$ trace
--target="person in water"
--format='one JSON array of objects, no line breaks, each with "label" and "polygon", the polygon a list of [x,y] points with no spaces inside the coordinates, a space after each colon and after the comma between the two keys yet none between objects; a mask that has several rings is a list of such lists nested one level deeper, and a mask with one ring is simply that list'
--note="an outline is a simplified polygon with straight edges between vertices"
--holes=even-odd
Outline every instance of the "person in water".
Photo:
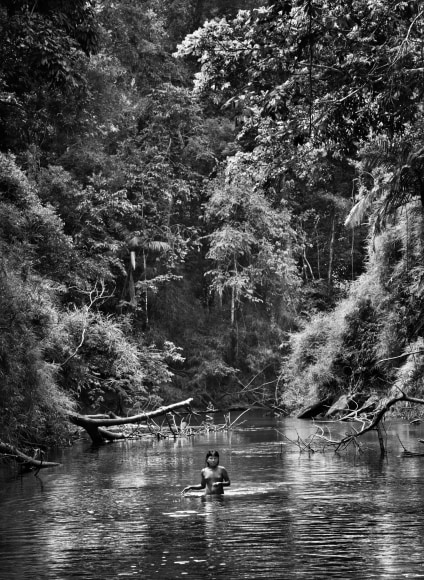
[{"label": "person in water", "polygon": [[224,494],[224,487],[230,487],[230,480],[227,471],[224,467],[219,465],[219,452],[214,450],[209,450],[206,455],[205,464],[206,462],[206,467],[201,472],[201,483],[197,485],[191,485],[184,488],[182,492],[183,496],[187,491],[194,490],[200,490],[205,489],[205,495],[220,495]]}]

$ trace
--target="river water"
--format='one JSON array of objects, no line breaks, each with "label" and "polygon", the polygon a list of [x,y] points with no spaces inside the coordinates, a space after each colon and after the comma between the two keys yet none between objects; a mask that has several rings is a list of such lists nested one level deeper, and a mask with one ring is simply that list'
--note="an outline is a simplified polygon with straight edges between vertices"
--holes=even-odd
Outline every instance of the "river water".
[{"label": "river water", "polygon": [[[417,439],[424,436],[424,426],[414,426],[403,423],[386,423],[389,455],[381,461],[375,434],[368,436],[365,452],[359,455],[351,451],[338,456],[331,452],[307,454],[285,440],[283,433],[292,439],[314,432],[314,426],[308,421],[268,417],[252,414],[239,428],[230,432],[211,432],[190,438],[158,441],[149,439],[118,442],[94,450],[86,440],[59,454],[60,467],[44,470],[36,477],[31,473],[18,477],[14,467],[0,469],[0,578],[7,580],[43,580],[140,578],[145,580],[187,578],[195,580],[226,578],[230,580],[251,579],[381,579],[424,578],[424,457],[402,457],[398,436],[409,450],[421,451]],[[187,485],[198,483],[208,448],[217,448],[233,483],[223,497],[207,498],[197,491],[181,497],[180,490]],[[333,435],[346,431],[349,425],[333,426]]]}]

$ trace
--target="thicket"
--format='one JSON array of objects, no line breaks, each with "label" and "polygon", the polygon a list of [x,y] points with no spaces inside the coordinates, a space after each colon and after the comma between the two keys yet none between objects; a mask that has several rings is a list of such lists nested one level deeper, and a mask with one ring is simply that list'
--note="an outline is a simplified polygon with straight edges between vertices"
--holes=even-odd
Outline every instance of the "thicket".
[{"label": "thicket", "polygon": [[[373,394],[380,398],[392,394],[399,388],[412,397],[423,398],[423,372],[424,355],[422,331],[423,293],[422,287],[424,271],[423,254],[423,215],[421,201],[411,201],[395,211],[382,231],[371,235],[367,251],[367,262],[365,271],[350,287],[346,297],[340,301],[334,311],[317,314],[304,321],[303,329],[290,337],[290,353],[286,356],[282,365],[281,381],[284,386],[281,392],[281,404],[294,409],[305,403],[330,397],[334,399],[345,393],[356,395],[359,401]],[[381,199],[371,211],[374,218],[381,206]],[[409,415],[412,411],[407,407],[402,411]],[[418,416],[421,411],[414,409],[414,417]]]},{"label": "thicket", "polygon": [[[0,120],[2,132],[0,165],[1,323],[0,391],[1,439],[20,444],[65,443],[69,437],[65,415],[70,409],[125,412],[149,408],[191,392],[201,401],[220,400],[225,389],[231,397],[252,370],[260,376],[271,363],[274,375],[278,372],[277,349],[282,336],[278,328],[268,330],[265,345],[258,342],[270,316],[265,307],[245,312],[243,321],[235,320],[224,289],[222,303],[214,298],[220,292],[212,287],[214,257],[208,256],[214,217],[208,209],[210,175],[222,174],[221,162],[236,151],[234,121],[227,115],[206,111],[191,94],[191,69],[171,56],[179,40],[209,17],[237,14],[238,4],[187,2],[76,2],[71,5],[54,1],[32,2],[0,2],[1,61],[0,70]],[[251,244],[262,242],[253,238],[240,253],[246,273],[246,292],[252,292],[254,272],[249,271],[249,256],[259,252]],[[258,205],[258,212],[267,212],[271,229],[272,214],[263,199]],[[238,316],[244,298],[236,289]]]},{"label": "thicket", "polygon": [[[204,100],[234,110],[240,124],[238,140],[244,150],[246,162],[253,166],[269,199],[285,200],[291,212],[303,285],[297,294],[299,315],[284,348],[278,392],[279,404],[293,410],[306,402],[343,392],[386,395],[394,384],[420,390],[421,340],[422,229],[421,224],[424,198],[422,151],[422,50],[423,14],[412,2],[393,4],[386,2],[333,3],[324,1],[276,2],[254,12],[240,12],[233,21],[214,20],[183,40],[178,55],[198,58],[200,70],[195,79],[195,93]],[[414,380],[404,380],[415,363]],[[363,246],[363,227],[367,226],[368,244]]]},{"label": "thicket", "polygon": [[196,403],[256,402],[292,411],[312,397],[351,391],[386,392],[392,384],[406,383],[412,391],[420,388],[422,325],[422,126],[422,15],[415,3],[328,2],[324,0],[226,2],[193,0],[44,1],[0,1],[0,292],[0,387],[1,439],[16,443],[61,443],[70,437],[63,419],[69,409],[127,412],[194,395]]}]

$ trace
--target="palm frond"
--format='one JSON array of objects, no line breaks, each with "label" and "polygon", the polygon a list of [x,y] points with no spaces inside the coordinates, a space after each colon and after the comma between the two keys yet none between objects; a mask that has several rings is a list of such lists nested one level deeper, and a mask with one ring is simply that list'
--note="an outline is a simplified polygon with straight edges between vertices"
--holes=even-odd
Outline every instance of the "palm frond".
[{"label": "palm frond", "polygon": [[386,225],[388,218],[396,214],[399,209],[407,205],[415,198],[419,197],[423,206],[424,201],[424,148],[412,149],[409,145],[404,145],[399,152],[397,159],[392,168],[393,177],[388,185],[388,189],[384,199],[376,214],[375,219],[374,228],[376,233],[380,232]]},{"label": "palm frond", "polygon": [[344,223],[345,227],[349,227],[354,228],[361,224],[365,215],[367,211],[371,206],[375,196],[375,192],[373,188],[372,190],[370,190],[364,195],[359,200],[351,209]]},{"label": "palm frond", "polygon": [[143,245],[143,247],[147,250],[155,252],[165,252],[171,250],[171,247],[169,243],[164,241],[150,240],[152,241],[146,241]]}]

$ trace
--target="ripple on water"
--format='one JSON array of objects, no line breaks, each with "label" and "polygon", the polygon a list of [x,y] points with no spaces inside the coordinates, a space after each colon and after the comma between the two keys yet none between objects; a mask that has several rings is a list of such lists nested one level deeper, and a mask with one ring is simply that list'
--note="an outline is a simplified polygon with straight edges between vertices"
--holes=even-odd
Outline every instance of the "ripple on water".
[{"label": "ripple on water", "polygon": [[[38,481],[31,473],[18,481],[3,472],[0,500],[0,577],[9,580],[32,578],[40,580],[94,579],[112,580],[121,577],[208,580],[224,576],[232,580],[253,579],[359,579],[393,580],[410,577],[424,577],[424,461],[407,461],[394,455],[381,463],[376,452],[362,457],[314,454],[309,456],[284,443],[271,420],[271,424],[229,433],[214,433],[186,441],[130,442],[104,447],[94,454],[77,447],[65,454],[61,468],[40,474]],[[218,448],[233,484],[221,498],[207,498],[200,492],[180,496],[183,487],[198,482],[206,451],[211,447]],[[293,437],[311,428],[308,422],[278,421],[278,429]],[[404,432],[402,441],[410,447]],[[415,429],[413,436],[424,436]]]}]

